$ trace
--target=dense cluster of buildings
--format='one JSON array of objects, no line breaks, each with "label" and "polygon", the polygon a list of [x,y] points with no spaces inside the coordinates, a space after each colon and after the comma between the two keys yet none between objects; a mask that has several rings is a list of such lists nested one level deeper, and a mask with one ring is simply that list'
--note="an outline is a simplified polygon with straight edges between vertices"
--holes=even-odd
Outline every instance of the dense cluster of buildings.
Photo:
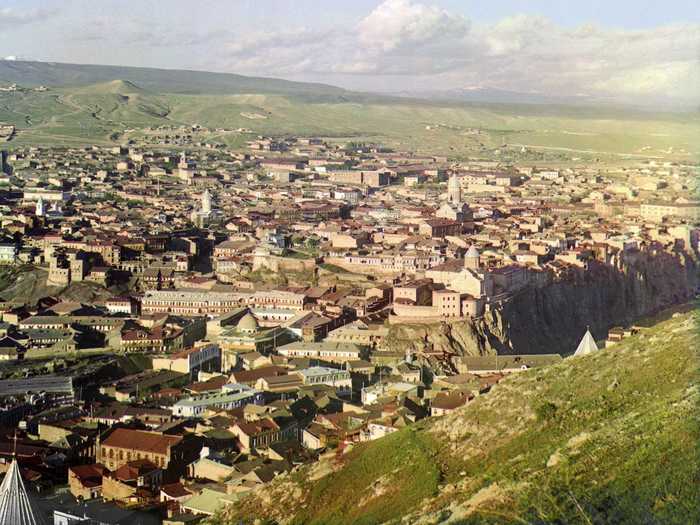
[{"label": "dense cluster of buildings", "polygon": [[[0,293],[0,471],[15,457],[25,480],[45,494],[65,486],[70,494],[54,507],[65,523],[79,523],[78,512],[103,523],[122,523],[132,513],[191,524],[289,471],[357,442],[377,439],[425,417],[444,415],[487,393],[505,374],[558,362],[560,355],[466,356],[413,345],[411,351],[399,351],[388,343],[395,326],[475,321],[498,309],[516,295],[557,281],[581,279],[601,266],[620,270],[646,253],[698,254],[700,203],[686,198],[697,189],[698,166],[648,161],[608,167],[513,166],[484,161],[459,162],[398,152],[370,144],[336,144],[314,138],[258,138],[241,151],[205,148],[174,152],[157,146],[20,149],[3,154],[0,195],[0,265],[10,281]],[[617,328],[610,333],[611,342],[625,337],[629,330]]]}]

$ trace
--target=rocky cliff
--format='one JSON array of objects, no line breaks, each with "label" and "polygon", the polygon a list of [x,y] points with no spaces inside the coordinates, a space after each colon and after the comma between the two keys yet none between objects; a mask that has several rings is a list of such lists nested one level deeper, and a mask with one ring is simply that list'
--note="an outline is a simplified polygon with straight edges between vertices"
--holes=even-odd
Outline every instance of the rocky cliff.
[{"label": "rocky cliff", "polygon": [[526,288],[483,317],[473,321],[448,322],[437,325],[395,325],[391,329],[387,344],[390,349],[404,351],[407,347],[419,352],[425,349],[461,355],[475,355],[489,353],[555,353],[568,354],[574,351],[588,325],[597,340],[605,338],[610,327],[618,325],[627,325],[642,317],[651,315],[668,307],[686,302],[692,298],[699,284],[699,267],[696,256],[683,251],[671,252],[660,250],[640,252],[628,257],[619,267],[594,262],[586,269],[573,270],[545,285]]}]

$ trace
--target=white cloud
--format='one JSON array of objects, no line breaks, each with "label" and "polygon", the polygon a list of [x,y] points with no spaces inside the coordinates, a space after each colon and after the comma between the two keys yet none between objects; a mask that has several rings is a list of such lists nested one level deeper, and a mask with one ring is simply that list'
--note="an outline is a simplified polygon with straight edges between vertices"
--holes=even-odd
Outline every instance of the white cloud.
[{"label": "white cloud", "polygon": [[[639,30],[609,28],[590,23],[572,28],[560,26],[544,16],[517,14],[491,24],[478,24],[459,14],[431,4],[432,0],[386,0],[353,22],[342,25],[329,22],[321,27],[273,26],[264,30],[253,29],[234,32],[228,29],[208,30],[208,25],[149,20],[135,15],[122,17],[116,25],[110,15],[94,16],[73,37],[82,47],[93,41],[103,49],[122,49],[147,56],[163,57],[185,67],[208,68],[236,73],[322,81],[369,90],[401,91],[407,87],[414,90],[438,90],[477,86],[522,92],[558,95],[576,94],[636,98],[665,96],[700,102],[700,24],[679,24]],[[0,8],[0,23],[6,25],[11,18],[22,24],[46,16],[37,10],[21,12]]]},{"label": "white cloud", "polygon": [[14,8],[7,7],[3,8],[0,8],[0,25],[3,31],[12,29],[12,28],[40,21],[47,19],[56,13],[57,9],[37,8],[26,10],[18,10]]},{"label": "white cloud", "polygon": [[385,52],[389,52],[403,46],[426,45],[449,41],[458,41],[469,32],[469,23],[464,17],[452,14],[445,10],[432,6],[428,6],[407,0],[386,0],[362,20],[357,27],[357,36],[360,43],[371,49],[379,49]]},{"label": "white cloud", "polygon": [[404,76],[414,87],[428,89],[445,89],[478,85],[523,92],[625,96],[652,96],[663,95],[696,99],[700,92],[696,81],[700,67],[700,24],[671,25],[643,30],[610,29],[589,24],[574,28],[563,28],[544,16],[514,15],[491,25],[475,25],[461,15],[415,0],[385,0],[353,26],[320,30],[304,28],[231,36],[222,47],[221,63],[223,68],[246,73],[323,77],[328,76],[358,77],[358,82],[370,89],[398,89],[396,76]]}]

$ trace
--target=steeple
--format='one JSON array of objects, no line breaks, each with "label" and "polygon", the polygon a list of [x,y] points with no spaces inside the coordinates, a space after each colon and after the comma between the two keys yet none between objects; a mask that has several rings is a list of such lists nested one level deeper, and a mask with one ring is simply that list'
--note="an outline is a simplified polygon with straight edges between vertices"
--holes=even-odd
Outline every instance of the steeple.
[{"label": "steeple", "polygon": [[43,217],[45,214],[45,205],[42,197],[39,197],[39,198],[36,203],[35,211],[35,215],[38,217]]},{"label": "steeple", "polygon": [[453,173],[450,177],[448,184],[448,198],[449,202],[456,205],[461,203],[461,188],[459,180],[456,173]]},{"label": "steeple", "polygon": [[0,525],[44,525],[45,521],[36,507],[30,499],[23,482],[16,458],[14,456],[0,488]]},{"label": "steeple", "polygon": [[574,356],[586,355],[595,352],[599,350],[595,341],[588,327],[574,354]]},{"label": "steeple", "polygon": [[211,213],[212,209],[212,199],[208,189],[206,189],[202,195],[201,202],[201,209],[202,213],[207,213],[205,214]]}]

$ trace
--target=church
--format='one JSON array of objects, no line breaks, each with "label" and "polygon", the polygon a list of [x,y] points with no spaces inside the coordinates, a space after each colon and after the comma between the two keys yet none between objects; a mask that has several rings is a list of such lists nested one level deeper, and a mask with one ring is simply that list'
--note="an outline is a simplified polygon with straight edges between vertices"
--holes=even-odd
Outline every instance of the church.
[{"label": "church", "polygon": [[436,213],[436,217],[448,219],[460,222],[467,222],[473,220],[473,215],[472,211],[467,203],[462,202],[461,185],[456,173],[453,173],[450,178],[448,184],[447,200],[439,208]]},{"label": "church", "polygon": [[213,208],[212,197],[208,189],[205,189],[202,194],[200,208],[192,211],[191,216],[191,221],[199,227],[205,227],[221,220],[221,213]]}]

